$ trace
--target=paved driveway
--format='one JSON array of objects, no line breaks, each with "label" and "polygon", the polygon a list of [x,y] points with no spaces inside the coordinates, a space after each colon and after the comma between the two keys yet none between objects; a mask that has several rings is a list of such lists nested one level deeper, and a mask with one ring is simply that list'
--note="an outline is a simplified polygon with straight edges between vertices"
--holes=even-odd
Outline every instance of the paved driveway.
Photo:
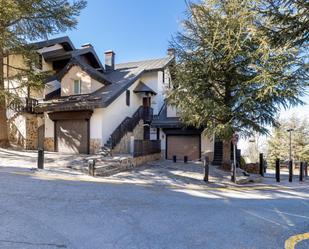
[{"label": "paved driveway", "polygon": [[[106,178],[94,178],[73,172],[53,170],[31,171],[16,154],[11,160],[16,162],[6,166],[3,154],[0,162],[0,249],[45,249],[56,248],[101,249],[118,248],[131,249],[144,248],[173,249],[198,248],[233,249],[250,248],[273,249],[284,248],[285,241],[292,236],[309,232],[309,188],[307,183],[283,183],[279,186],[265,185],[238,187],[231,185],[226,188],[212,183],[206,185],[200,181],[201,165],[191,164],[185,165],[166,162],[122,173]],[[304,240],[298,243],[297,249],[309,248],[309,240]],[[291,240],[293,245],[301,236],[299,236]]]}]

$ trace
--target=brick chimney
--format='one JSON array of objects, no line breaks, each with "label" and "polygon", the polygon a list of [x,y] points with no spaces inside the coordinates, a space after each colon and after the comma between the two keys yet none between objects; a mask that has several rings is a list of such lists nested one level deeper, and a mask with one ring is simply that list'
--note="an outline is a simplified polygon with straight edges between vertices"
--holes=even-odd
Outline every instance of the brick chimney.
[{"label": "brick chimney", "polygon": [[84,48],[88,48],[89,47],[93,48],[92,44],[88,43],[83,44],[81,47]]},{"label": "brick chimney", "polygon": [[115,68],[115,55],[114,51],[110,50],[105,52],[105,69],[108,73],[108,71],[113,71]]},{"label": "brick chimney", "polygon": [[167,51],[167,55],[171,57],[174,57],[175,55],[175,49],[173,48],[168,48]]}]

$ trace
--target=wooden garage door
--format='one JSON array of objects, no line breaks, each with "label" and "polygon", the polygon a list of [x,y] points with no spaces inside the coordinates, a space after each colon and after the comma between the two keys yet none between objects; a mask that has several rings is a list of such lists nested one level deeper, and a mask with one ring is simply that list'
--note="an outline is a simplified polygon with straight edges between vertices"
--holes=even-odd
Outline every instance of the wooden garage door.
[{"label": "wooden garage door", "polygon": [[192,135],[192,136],[169,135],[167,138],[167,159],[173,159],[173,155],[176,155],[178,160],[183,160],[184,156],[188,156],[188,160],[198,160],[200,157],[200,138],[201,137]]},{"label": "wooden garage door", "polygon": [[87,154],[88,152],[88,122],[85,120],[58,120],[56,123],[56,127],[57,151],[64,153],[76,154],[80,153]]}]

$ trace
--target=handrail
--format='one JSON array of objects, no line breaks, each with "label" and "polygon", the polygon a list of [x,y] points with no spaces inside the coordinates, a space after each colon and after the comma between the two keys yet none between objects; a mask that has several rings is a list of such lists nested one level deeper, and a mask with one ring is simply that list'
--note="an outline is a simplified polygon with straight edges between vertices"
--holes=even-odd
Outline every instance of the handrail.
[{"label": "handrail", "polygon": [[15,104],[14,103],[13,108],[18,112],[35,113],[35,108],[38,104],[38,100],[33,98],[23,97],[24,98],[20,98],[20,102],[19,104]]},{"label": "handrail", "polygon": [[120,141],[123,136],[128,132],[132,132],[133,130],[141,120],[144,120],[144,122],[150,122],[152,119],[153,113],[153,109],[149,107],[140,106],[137,110],[132,116],[133,117],[126,117],[120,124],[113,132],[111,135],[111,145],[110,143],[111,148],[114,148]]}]

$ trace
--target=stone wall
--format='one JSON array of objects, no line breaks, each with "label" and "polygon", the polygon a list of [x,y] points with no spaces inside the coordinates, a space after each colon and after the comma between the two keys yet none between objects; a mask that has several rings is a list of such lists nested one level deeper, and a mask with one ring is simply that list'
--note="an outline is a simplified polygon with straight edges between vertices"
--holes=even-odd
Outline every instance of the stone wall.
[{"label": "stone wall", "polygon": [[[137,167],[153,161],[160,160],[161,158],[161,153],[156,153],[158,154],[155,154],[144,156],[134,158],[129,156],[130,157],[123,157],[105,158],[97,159],[96,162],[95,176],[108,176]],[[84,172],[86,173],[88,168],[84,168]]]},{"label": "stone wall", "polygon": [[9,130],[9,140],[12,145],[19,147],[23,149],[31,150],[35,150],[37,149],[38,141],[38,130],[40,119],[43,118],[39,115],[33,114],[26,114],[28,113],[21,114],[15,113],[15,114],[11,116],[8,120]]},{"label": "stone wall", "polygon": [[28,114],[27,116],[26,114],[26,149],[29,150],[36,150],[38,146],[38,117],[35,115]]},{"label": "stone wall", "polygon": [[45,137],[44,142],[44,150],[47,151],[53,151],[51,152],[55,151],[54,148],[54,138],[46,137]]},{"label": "stone wall", "polygon": [[100,151],[101,147],[101,139],[90,139],[90,154],[94,154]]}]

